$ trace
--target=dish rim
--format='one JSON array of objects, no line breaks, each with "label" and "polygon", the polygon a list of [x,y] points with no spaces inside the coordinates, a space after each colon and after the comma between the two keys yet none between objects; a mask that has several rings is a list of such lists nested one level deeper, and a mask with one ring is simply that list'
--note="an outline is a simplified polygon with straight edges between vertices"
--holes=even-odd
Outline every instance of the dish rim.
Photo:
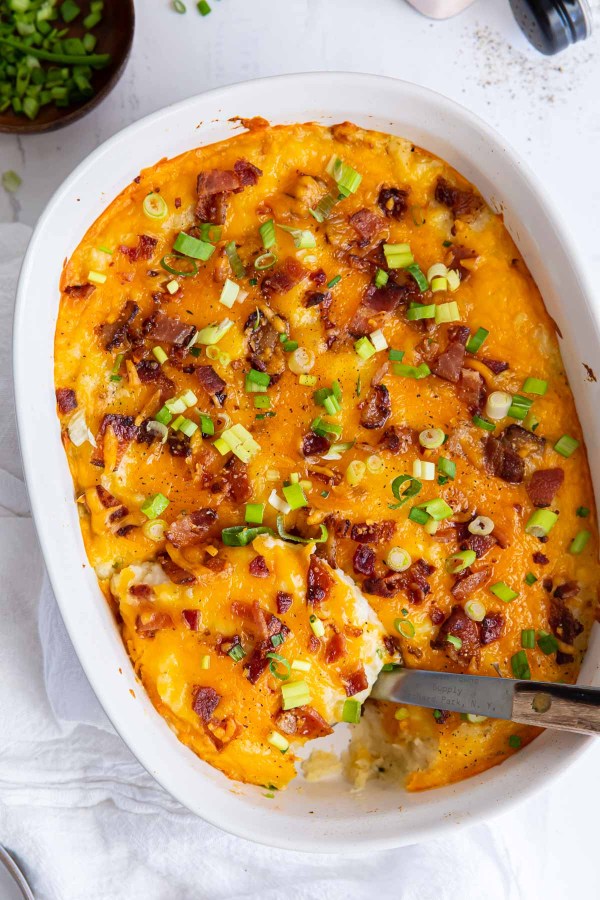
[{"label": "dish rim", "polygon": [[[122,144],[126,145],[130,136],[170,115],[188,113],[195,121],[194,107],[211,100],[215,109],[235,99],[235,93],[249,86],[260,90],[277,82],[283,87],[328,79],[373,90],[395,86],[399,93],[408,92],[415,97],[440,103],[458,120],[462,120],[481,135],[487,144],[505,153],[514,167],[520,170],[546,219],[558,235],[580,283],[582,299],[597,326],[597,318],[591,310],[591,287],[577,249],[568,231],[561,224],[558,211],[535,174],[498,132],[473,113],[440,93],[413,83],[385,76],[342,72],[312,72],[273,76],[230,84],[166,106],[133,123],[107,140],[86,157],[56,190],[39,219],[25,255],[19,280],[13,327],[13,366],[19,440],[34,522],[52,585],[62,617],[85,674],[112,724],[130,750],[154,779],[183,805],[210,823],[240,837],[284,849],[329,853],[357,850],[347,836],[311,836],[307,826],[304,835],[289,837],[284,828],[274,829],[268,834],[223,817],[218,810],[191,808],[183,786],[176,787],[165,768],[157,772],[152,749],[131,734],[125,711],[119,710],[108,689],[100,683],[100,673],[87,655],[69,601],[65,599],[58,558],[54,555],[46,511],[34,485],[34,464],[39,453],[34,447],[35,428],[27,417],[26,330],[27,292],[48,221],[68,198],[73,188],[86,173],[93,172],[103,155]],[[495,798],[493,806],[487,795],[491,787],[486,781],[500,781],[499,770],[516,772],[518,768],[532,768],[527,761],[534,755],[540,738],[518,754],[488,772],[483,784],[475,785],[478,775],[457,784],[437,789],[432,794],[466,792],[475,795],[467,816],[463,810],[463,824],[474,824],[506,810],[521,800],[534,794],[547,782],[541,775],[524,782],[517,798],[507,793]],[[408,834],[402,827],[393,835],[367,833],[357,852],[389,849],[435,837],[455,822],[449,815],[443,820],[412,828]],[[559,753],[545,771],[553,778],[592,747],[592,738],[571,735],[568,748]],[[258,812],[264,819],[265,811],[257,807]],[[90,565],[84,555],[83,567]],[[157,140],[160,145],[162,131]]]}]

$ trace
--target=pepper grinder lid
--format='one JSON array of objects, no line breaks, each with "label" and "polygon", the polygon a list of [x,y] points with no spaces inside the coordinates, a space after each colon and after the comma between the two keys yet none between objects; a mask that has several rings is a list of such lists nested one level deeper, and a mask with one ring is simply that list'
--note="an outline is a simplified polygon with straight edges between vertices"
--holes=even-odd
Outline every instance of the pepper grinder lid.
[{"label": "pepper grinder lid", "polygon": [[553,55],[565,49],[572,44],[585,39],[592,33],[592,16],[587,0],[510,0],[510,4],[518,24],[530,43],[545,55]]}]

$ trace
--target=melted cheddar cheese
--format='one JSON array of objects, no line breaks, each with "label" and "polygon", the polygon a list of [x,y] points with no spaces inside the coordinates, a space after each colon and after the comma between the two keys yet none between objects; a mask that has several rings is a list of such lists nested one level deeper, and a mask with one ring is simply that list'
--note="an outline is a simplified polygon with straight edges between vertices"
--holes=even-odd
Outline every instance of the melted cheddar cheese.
[{"label": "melted cheddar cheese", "polygon": [[[407,785],[412,791],[446,784],[492,767],[536,736],[536,730],[494,720],[472,721],[442,710],[409,709],[399,719],[394,705],[365,701],[382,664],[511,677],[574,681],[597,606],[597,523],[583,440],[553,326],[534,282],[502,222],[471,185],[442,160],[398,137],[365,131],[347,123],[330,128],[313,124],[275,127],[254,119],[247,133],[145,169],[92,225],[64,268],[54,356],[57,400],[87,553],[117,617],[133,665],[156,708],[195,753],[236,780],[282,787],[295,775],[294,747],[356,717],[364,701],[389,747],[428,746],[433,752],[411,755]],[[491,419],[496,392],[508,393],[511,406]],[[397,572],[393,548],[404,549],[407,568]],[[468,343],[481,327],[489,333],[479,349]],[[542,531],[531,531],[531,515],[541,510]],[[285,700],[290,685],[302,682],[295,700]],[[430,449],[432,430],[445,441]]]}]

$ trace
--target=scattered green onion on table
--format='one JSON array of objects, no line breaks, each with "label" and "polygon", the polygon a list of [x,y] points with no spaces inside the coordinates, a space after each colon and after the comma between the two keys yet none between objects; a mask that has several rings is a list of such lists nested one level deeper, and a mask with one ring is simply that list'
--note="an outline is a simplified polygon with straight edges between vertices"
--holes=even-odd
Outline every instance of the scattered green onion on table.
[{"label": "scattered green onion on table", "polygon": [[107,65],[111,59],[110,54],[96,52],[97,37],[93,32],[102,19],[104,3],[100,0],[76,3],[70,0],[0,0],[0,113],[11,110],[17,115],[35,120],[44,106],[68,107],[89,99],[94,93],[93,77],[94,71]]}]

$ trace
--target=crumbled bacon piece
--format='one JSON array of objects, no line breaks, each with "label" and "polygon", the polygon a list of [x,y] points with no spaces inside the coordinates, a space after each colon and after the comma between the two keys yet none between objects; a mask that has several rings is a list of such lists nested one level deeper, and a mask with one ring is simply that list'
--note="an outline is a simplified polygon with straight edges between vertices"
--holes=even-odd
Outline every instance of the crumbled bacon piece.
[{"label": "crumbled bacon piece", "polygon": [[457,388],[458,397],[468,408],[474,414],[480,412],[483,408],[485,401],[485,383],[483,378],[480,373],[472,369],[462,367]]},{"label": "crumbled bacon piece", "polygon": [[187,547],[191,545],[205,542],[209,536],[217,520],[217,512],[210,507],[197,510],[174,521],[166,532],[166,537],[176,548]]},{"label": "crumbled bacon piece", "polygon": [[259,578],[264,578],[268,577],[270,573],[266,561],[265,557],[261,555],[258,555],[252,559],[249,564],[249,571],[252,576]]},{"label": "crumbled bacon piece", "polygon": [[500,639],[504,626],[505,619],[501,612],[486,612],[483,620],[479,623],[480,641],[481,645],[487,645],[495,641]]},{"label": "crumbled bacon piece", "polygon": [[277,610],[280,615],[288,611],[292,605],[293,600],[292,595],[286,592],[282,591],[278,591],[276,596],[276,600]]},{"label": "crumbled bacon piece", "polygon": [[186,609],[182,611],[182,617],[185,623],[190,630],[194,631],[198,631],[200,626],[200,611],[198,610]]},{"label": "crumbled bacon piece", "polygon": [[386,217],[390,217],[398,220],[402,219],[406,211],[409,191],[391,187],[382,187],[379,193],[377,203],[379,207]]},{"label": "crumbled bacon piece", "polygon": [[287,257],[284,261],[270,271],[263,278],[261,284],[261,291],[267,298],[276,295],[285,294],[302,281],[308,276],[308,272],[298,259],[291,257]]},{"label": "crumbled bacon piece", "polygon": [[361,543],[379,543],[389,541],[395,532],[396,524],[393,520],[383,520],[379,522],[367,523],[357,523],[352,526],[350,537],[354,541]]},{"label": "crumbled bacon piece", "polygon": [[315,284],[319,286],[324,284],[327,280],[327,276],[325,272],[321,267],[311,273],[308,278]]},{"label": "crumbled bacon piece", "polygon": [[130,262],[135,262],[141,259],[147,260],[151,259],[158,241],[157,239],[147,235],[138,235],[138,244],[134,247],[120,246],[119,248],[120,252],[127,256]]},{"label": "crumbled bacon piece", "polygon": [[470,215],[482,209],[483,203],[481,199],[472,188],[460,189],[452,185],[444,177],[438,176],[434,194],[436,201],[448,207],[452,212],[455,218],[458,218]]},{"label": "crumbled bacon piece", "polygon": [[[577,619],[565,604],[563,599],[564,593],[559,593],[561,588],[557,588],[551,601],[549,616],[549,625],[554,635],[565,644],[572,645],[577,637],[583,630],[583,625]],[[572,584],[578,589],[578,585],[573,582],[562,587],[568,587]],[[567,592],[566,596],[574,596]]]},{"label": "crumbled bacon piece", "polygon": [[365,208],[359,210],[351,215],[349,221],[360,237],[365,244],[370,242],[381,231],[385,224],[381,217]]},{"label": "crumbled bacon piece", "polygon": [[511,484],[521,484],[525,474],[525,463],[518,453],[502,438],[498,439],[490,434],[486,439],[484,447],[484,462],[486,471]]},{"label": "crumbled bacon piece", "polygon": [[533,562],[539,565],[546,565],[549,563],[549,559],[546,555],[539,551],[532,554],[532,558]]},{"label": "crumbled bacon piece", "polygon": [[440,625],[443,621],[445,617],[444,612],[438,607],[434,604],[431,604],[428,613],[431,621],[433,625]]},{"label": "crumbled bacon piece", "polygon": [[112,323],[106,323],[98,327],[97,332],[100,338],[102,344],[108,352],[120,346],[131,337],[129,327],[140,311],[139,305],[129,299],[124,305],[117,319]]},{"label": "crumbled bacon piece", "polygon": [[364,668],[361,666],[357,671],[343,678],[346,695],[349,697],[353,696],[367,689],[368,687],[368,680]]},{"label": "crumbled bacon piece", "polygon": [[143,322],[143,333],[157,341],[164,341],[172,344],[177,347],[181,347],[188,344],[196,332],[195,326],[191,324],[186,324],[176,317],[170,317],[160,311],[156,311],[148,318]]},{"label": "crumbled bacon piece", "polygon": [[331,637],[327,643],[325,651],[325,660],[327,664],[330,664],[337,661],[346,654],[346,640],[343,634],[337,632]]},{"label": "crumbled bacon piece", "polygon": [[135,625],[136,631],[142,638],[153,638],[158,630],[173,627],[173,623],[171,617],[165,612],[155,610],[146,614],[142,614],[137,617]]},{"label": "crumbled bacon piece", "polygon": [[[461,605],[454,605],[448,617],[441,626],[437,636],[430,644],[435,649],[442,649],[446,651],[452,660],[466,665],[470,662],[474,655],[478,654],[480,646],[479,625],[468,617]],[[448,640],[449,635],[457,638],[461,643],[458,648]]]},{"label": "crumbled bacon piece", "polygon": [[496,375],[498,375],[509,369],[509,363],[504,361],[494,359],[487,357],[479,357],[480,361],[491,371]]},{"label": "crumbled bacon piece", "polygon": [[178,433],[169,434],[167,441],[167,446],[170,454],[174,457],[186,458],[191,455],[191,449],[190,438],[186,435],[180,432]]},{"label": "crumbled bacon piece", "polygon": [[309,605],[313,605],[319,603],[326,598],[333,584],[333,579],[327,567],[315,555],[311,555],[307,577],[307,583],[306,600]]},{"label": "crumbled bacon piece", "polygon": [[213,687],[205,686],[194,686],[192,696],[193,696],[192,707],[194,711],[205,724],[210,721],[214,713],[222,698]]},{"label": "crumbled bacon piece", "polygon": [[241,187],[255,186],[263,173],[259,168],[244,159],[239,159],[234,164],[233,168],[235,173],[239,178]]},{"label": "crumbled bacon piece", "polygon": [[322,456],[328,452],[331,446],[329,441],[324,437],[313,432],[310,432],[303,437],[302,446],[302,453],[304,457]]},{"label": "crumbled bacon piece", "polygon": [[65,293],[76,300],[86,300],[96,290],[96,284],[88,283],[77,285],[72,285],[65,287],[64,292]]},{"label": "crumbled bacon piece", "polygon": [[491,568],[486,566],[476,571],[472,571],[468,569],[458,577],[451,589],[453,596],[458,600],[463,600],[470,596],[473,592],[487,583],[491,575]]},{"label": "crumbled bacon piece", "polygon": [[435,568],[422,559],[417,559],[405,572],[390,572],[383,576],[367,579],[363,584],[363,589],[369,593],[387,598],[393,597],[401,590],[406,594],[410,602],[417,604],[422,602],[431,589],[426,579],[434,572]]},{"label": "crumbled bacon piece", "polygon": [[355,573],[373,577],[375,569],[375,553],[370,547],[360,544],[355,551],[353,558],[353,568]]},{"label": "crumbled bacon piece", "polygon": [[142,600],[153,600],[155,595],[151,585],[144,583],[132,584],[128,589],[128,592],[137,599]]},{"label": "crumbled bacon piece", "polygon": [[304,706],[294,709],[296,720],[296,734],[303,737],[310,739],[327,736],[333,733],[333,729],[329,725],[317,711],[312,706]]},{"label": "crumbled bacon piece", "polygon": [[60,413],[64,414],[71,411],[77,407],[77,401],[75,391],[69,388],[59,388],[55,391],[58,408]]},{"label": "crumbled bacon piece", "polygon": [[402,427],[391,425],[383,434],[379,442],[379,446],[395,454],[405,454],[414,444],[416,440],[416,434],[415,430],[409,427]]},{"label": "crumbled bacon piece", "polygon": [[212,396],[218,397],[223,396],[226,387],[226,383],[218,374],[211,365],[202,365],[197,368],[196,373],[202,387]]},{"label": "crumbled bacon piece", "polygon": [[370,430],[383,428],[391,415],[392,410],[391,405],[391,401],[388,389],[382,384],[375,384],[371,388],[367,397],[360,405],[362,411],[361,412],[360,424],[366,429]]},{"label": "crumbled bacon piece", "polygon": [[196,576],[192,573],[184,569],[174,562],[166,552],[162,552],[157,555],[157,559],[168,578],[174,583],[180,585],[196,583]]},{"label": "crumbled bacon piece", "polygon": [[96,487],[96,492],[102,506],[106,508],[112,508],[120,506],[120,501],[101,485],[99,483]]},{"label": "crumbled bacon piece", "polygon": [[446,349],[434,360],[430,364],[431,371],[437,376],[453,383],[458,383],[461,377],[464,362],[465,352],[465,345],[469,335],[469,328],[459,326],[448,330],[448,334],[449,340]]},{"label": "crumbled bacon piece", "polygon": [[556,468],[535,470],[527,487],[528,494],[534,506],[542,508],[550,506],[556,494],[563,484],[564,478],[564,472],[562,468]]}]

